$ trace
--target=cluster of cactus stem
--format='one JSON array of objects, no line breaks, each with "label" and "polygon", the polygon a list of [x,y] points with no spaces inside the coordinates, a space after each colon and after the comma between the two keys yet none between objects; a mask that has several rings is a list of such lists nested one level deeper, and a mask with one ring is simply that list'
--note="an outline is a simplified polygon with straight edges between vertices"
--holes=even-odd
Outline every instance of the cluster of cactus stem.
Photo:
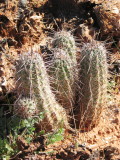
[{"label": "cluster of cactus stem", "polygon": [[70,32],[65,31],[61,31],[55,33],[52,43],[52,60],[50,64],[50,70],[49,68],[50,75],[53,79],[52,80],[52,85],[55,91],[56,91],[56,95],[57,99],[66,110],[67,114],[68,113],[72,110],[74,104],[75,98],[75,94],[77,75],[77,68],[76,51],[76,47],[74,38],[71,34]]},{"label": "cluster of cactus stem", "polygon": [[[33,116],[39,112],[44,112],[45,117],[43,121],[46,126],[51,128],[56,129],[60,127],[64,127],[70,129],[68,121],[68,116],[75,106],[76,94],[76,90],[79,98],[79,104],[76,108],[74,113],[77,114],[76,118],[78,123],[81,127],[96,123],[99,119],[103,108],[106,102],[107,84],[107,60],[106,55],[107,51],[102,43],[96,41],[92,41],[84,44],[81,50],[81,60],[79,66],[77,65],[76,48],[74,37],[72,36],[70,32],[64,31],[60,31],[55,34],[51,44],[52,48],[52,53],[50,58],[49,65],[45,64],[45,63],[42,57],[39,53],[31,52],[24,53],[21,57],[18,62],[17,69],[17,93],[23,97],[28,97],[19,99],[15,105],[17,114],[24,118],[31,116]],[[25,108],[24,115],[20,113]],[[80,91],[78,92],[78,86],[80,86]],[[78,78],[81,81],[78,84]],[[16,107],[16,105],[20,106],[22,107]]]},{"label": "cluster of cactus stem", "polygon": [[[40,112],[44,112],[44,118],[43,123],[48,127],[48,124],[50,127],[48,128],[54,129],[61,127],[69,128],[69,126],[66,113],[64,109],[56,100],[54,94],[53,94],[51,89],[48,75],[46,69],[43,59],[39,53],[27,53],[23,55],[22,55],[18,63],[18,68],[21,66],[18,73],[18,77],[22,77],[17,81],[17,86],[19,86],[17,92],[23,96],[26,96],[31,97],[35,100],[37,107],[37,108]],[[21,99],[16,103],[19,105],[21,104]],[[30,106],[31,102],[28,103],[28,109]]]},{"label": "cluster of cactus stem", "polygon": [[95,125],[99,121],[101,114],[102,110],[106,103],[107,91],[107,59],[106,54],[107,52],[103,44],[95,41],[92,41],[92,42],[84,44],[82,49],[81,52],[80,74],[81,93],[80,100],[80,109],[78,117],[78,122],[80,122],[80,126],[82,127],[85,126],[93,127],[90,125]]}]

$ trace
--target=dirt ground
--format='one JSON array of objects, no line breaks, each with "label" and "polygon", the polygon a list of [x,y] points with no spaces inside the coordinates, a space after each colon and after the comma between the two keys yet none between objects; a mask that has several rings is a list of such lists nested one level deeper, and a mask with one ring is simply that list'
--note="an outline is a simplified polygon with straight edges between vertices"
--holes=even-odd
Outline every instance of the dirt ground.
[{"label": "dirt ground", "polygon": [[[0,0],[0,101],[3,107],[6,102],[6,94],[14,98],[15,86],[15,81],[14,77],[15,69],[14,64],[20,54],[30,50],[37,51],[39,50],[41,54],[47,52],[49,37],[52,37],[55,32],[61,30],[70,30],[75,37],[79,56],[79,47],[81,42],[88,42],[92,39],[100,41],[104,41],[109,52],[108,54],[109,72],[109,81],[116,83],[108,91],[108,100],[107,107],[103,111],[100,122],[97,126],[90,131],[79,131],[75,128],[75,133],[66,132],[64,140],[47,146],[45,144],[44,136],[41,136],[36,139],[30,144],[20,137],[17,142],[19,147],[23,149],[10,159],[19,160],[55,160],[59,159],[68,160],[116,160],[120,160],[120,5],[119,0],[103,0],[105,1],[93,0],[89,1],[85,0],[75,2],[71,0],[59,0],[61,1],[53,0],[29,0],[28,4],[24,5],[24,0],[22,4],[16,0]],[[103,5],[101,9],[101,4]]]}]

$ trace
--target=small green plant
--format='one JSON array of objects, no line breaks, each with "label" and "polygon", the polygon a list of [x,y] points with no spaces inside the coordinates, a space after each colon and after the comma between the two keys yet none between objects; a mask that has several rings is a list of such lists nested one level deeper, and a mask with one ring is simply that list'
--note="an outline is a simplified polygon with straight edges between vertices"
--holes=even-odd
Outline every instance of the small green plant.
[{"label": "small green plant", "polygon": [[[13,156],[19,152],[18,146],[17,144],[17,140],[19,136],[22,136],[26,141],[29,145],[33,140],[35,135],[35,123],[39,123],[43,118],[43,113],[36,114],[38,115],[36,116],[32,116],[28,117],[24,116],[19,113],[20,114],[15,114],[12,116],[8,118],[6,118],[7,120],[7,122],[3,121],[5,120],[1,118],[0,119],[5,126],[4,128],[0,126],[0,130],[3,129],[3,134],[1,134],[3,138],[0,138],[0,159],[5,159],[5,160],[9,159]],[[41,134],[45,132],[41,130]],[[6,129],[7,131],[8,133],[6,133]],[[7,134],[7,136],[5,135]]]},{"label": "small green plant", "polygon": [[52,144],[56,142],[60,141],[64,139],[64,129],[63,128],[59,128],[56,133],[51,133],[53,134],[49,133],[47,136],[47,145]]},{"label": "small green plant", "polygon": [[81,55],[80,72],[81,93],[80,94],[80,115],[78,115],[78,123],[80,120],[80,127],[89,126],[98,123],[100,118],[103,107],[106,105],[107,89],[108,82],[107,79],[107,60],[106,56],[107,52],[105,46],[104,48],[104,44],[94,41],[92,41],[92,42],[84,44],[81,51]]},{"label": "small green plant", "polygon": [[52,60],[50,64],[50,68],[49,72],[52,78],[53,78],[52,83],[53,88],[56,93],[56,97],[59,102],[61,103],[68,113],[73,109],[73,105],[75,101],[75,96],[76,84],[78,72],[77,68],[76,51],[76,47],[74,38],[71,34],[70,32],[65,31],[61,31],[55,33],[52,43],[53,52],[52,56],[53,56]]},{"label": "small green plant", "polygon": [[17,148],[15,151],[14,148],[15,147],[14,144],[10,144],[8,140],[6,139],[1,139],[0,137],[0,159],[7,160],[9,160],[11,156],[17,152]]}]

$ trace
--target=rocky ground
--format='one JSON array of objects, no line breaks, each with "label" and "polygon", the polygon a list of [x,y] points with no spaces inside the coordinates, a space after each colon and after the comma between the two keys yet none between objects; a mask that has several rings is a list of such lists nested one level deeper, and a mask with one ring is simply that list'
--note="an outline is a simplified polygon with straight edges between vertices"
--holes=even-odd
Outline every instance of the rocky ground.
[{"label": "rocky ground", "polygon": [[[10,116],[9,113],[7,115],[8,107],[7,109],[9,103],[13,103],[15,99],[15,63],[19,55],[29,50],[38,51],[42,54],[48,51],[48,42],[53,33],[60,30],[70,30],[75,37],[78,48],[78,56],[79,54],[79,47],[82,42],[87,42],[93,39],[100,41],[104,41],[108,50],[109,76],[108,103],[102,114],[100,122],[98,126],[87,132],[79,132],[76,129],[76,133],[65,133],[65,137],[62,141],[47,145],[45,141],[45,136],[39,136],[36,138],[29,144],[21,137],[19,137],[17,143],[19,150],[19,152],[11,156],[11,159],[22,160],[20,159],[49,160],[61,159],[66,160],[103,160],[101,159],[110,160],[120,160],[120,5],[119,0],[84,0],[80,1],[66,0],[46,0],[29,0],[26,5],[24,0],[19,1],[17,0],[0,0],[0,98],[1,108],[4,108],[5,115]],[[2,130],[0,123],[0,131]]]}]

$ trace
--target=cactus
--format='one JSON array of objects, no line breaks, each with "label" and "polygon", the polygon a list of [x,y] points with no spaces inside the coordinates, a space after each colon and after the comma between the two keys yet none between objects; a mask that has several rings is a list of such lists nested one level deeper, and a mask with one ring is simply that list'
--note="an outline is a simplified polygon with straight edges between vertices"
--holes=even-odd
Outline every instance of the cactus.
[{"label": "cactus", "polygon": [[30,71],[30,59],[27,59],[27,56],[22,55],[21,57],[20,55],[20,59],[16,62],[16,77],[15,75],[16,81],[16,89],[18,96],[21,95],[24,97],[31,97],[31,93],[32,95],[31,90],[32,92],[31,87],[31,78],[29,73]]},{"label": "cactus", "polygon": [[[53,93],[52,93],[48,76],[44,62],[41,56],[37,53],[27,53],[21,56],[21,58],[18,64],[23,68],[17,73],[22,76],[22,78],[18,80],[18,84],[21,83],[22,80],[23,84],[22,86],[18,88],[18,93],[23,93],[25,97],[26,95],[34,98],[37,104],[37,108],[38,108],[40,112],[44,112],[45,113],[45,117],[43,121],[47,121],[43,124],[45,125],[45,123],[55,129],[61,126],[59,125],[64,125],[60,127],[63,127],[69,128],[69,125],[67,120],[67,116],[65,111],[62,106],[58,104]],[[24,92],[21,92],[23,88],[24,88]],[[27,87],[24,86],[26,85]]]},{"label": "cactus", "polygon": [[33,116],[37,115],[38,110],[37,109],[36,104],[34,100],[30,98],[22,98],[18,100],[17,100],[14,105],[14,114],[23,119],[27,119],[32,117]]},{"label": "cactus", "polygon": [[76,53],[75,55],[76,49],[74,37],[70,34],[72,33],[63,30],[59,32],[57,32],[55,33],[54,38],[52,44],[54,49],[55,48],[60,48],[67,52],[67,54],[68,54],[72,57],[70,58],[76,59]]},{"label": "cactus", "polygon": [[106,96],[107,90],[107,65],[106,50],[104,46],[104,44],[96,42],[97,41],[92,41],[92,42],[84,44],[82,49],[81,52],[80,74],[81,89],[80,106],[80,115],[78,115],[78,122],[80,122],[80,127],[86,126],[89,127],[93,125],[96,125],[99,121],[102,110],[105,105],[107,94]]},{"label": "cactus", "polygon": [[62,31],[61,32],[57,32],[54,37],[52,44],[53,50],[52,55],[53,57],[50,66],[50,72],[51,78],[52,76],[54,80],[52,80],[52,85],[54,89],[55,92],[56,90],[56,96],[58,101],[63,105],[67,112],[68,113],[72,110],[75,99],[75,94],[77,75],[77,65],[76,54],[76,50],[75,41],[73,37],[70,33],[71,32]]}]

